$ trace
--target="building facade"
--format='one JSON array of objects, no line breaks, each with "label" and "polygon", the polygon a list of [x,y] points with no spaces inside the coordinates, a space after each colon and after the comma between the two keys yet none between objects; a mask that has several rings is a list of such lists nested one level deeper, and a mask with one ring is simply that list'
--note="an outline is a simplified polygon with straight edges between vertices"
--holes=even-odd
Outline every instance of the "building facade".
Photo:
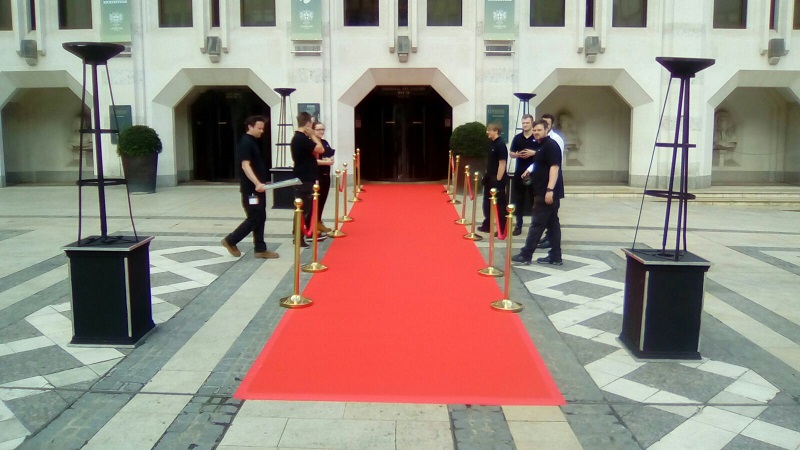
[{"label": "building facade", "polygon": [[[688,158],[690,187],[730,184],[800,184],[800,54],[791,45],[800,25],[800,4],[776,0],[335,0],[0,0],[0,186],[28,183],[63,183],[76,181],[79,169],[91,174],[96,163],[84,142],[83,155],[77,132],[80,127],[83,68],[80,60],[61,47],[66,41],[121,42],[127,50],[100,69],[99,90],[103,129],[112,127],[112,100],[122,122],[155,127],[164,144],[158,167],[159,186],[173,186],[181,182],[235,178],[234,149],[248,114],[266,114],[271,120],[263,145],[275,168],[292,164],[282,144],[291,135],[293,118],[300,109],[315,112],[327,126],[327,137],[336,150],[339,167],[361,148],[364,180],[407,181],[445,179],[449,135],[454,127],[467,122],[507,121],[506,141],[518,125],[520,104],[514,93],[535,93],[529,107],[533,114],[552,113],[567,143],[564,176],[571,183],[645,185],[664,184],[670,173],[672,151],[654,148],[655,141],[673,141],[678,85],[654,59],[659,56],[713,58],[717,62],[692,80],[690,140],[697,145]],[[104,172],[109,176],[122,175],[112,135],[103,137]],[[277,88],[294,88],[283,112]]]}]

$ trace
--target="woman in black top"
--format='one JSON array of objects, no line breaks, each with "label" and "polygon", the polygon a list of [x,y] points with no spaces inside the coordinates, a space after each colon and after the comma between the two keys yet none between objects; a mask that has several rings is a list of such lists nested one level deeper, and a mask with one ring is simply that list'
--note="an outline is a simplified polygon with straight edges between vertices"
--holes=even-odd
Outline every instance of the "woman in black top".
[{"label": "woman in black top", "polygon": [[320,155],[317,161],[319,172],[319,183],[320,187],[318,203],[318,229],[322,232],[328,232],[332,230],[329,227],[325,226],[322,220],[323,211],[329,192],[331,184],[330,173],[330,168],[334,162],[334,156],[335,150],[333,150],[327,140],[323,139],[324,133],[326,128],[324,123],[317,121],[314,125],[314,130],[315,134],[320,140],[324,149],[324,153]]}]

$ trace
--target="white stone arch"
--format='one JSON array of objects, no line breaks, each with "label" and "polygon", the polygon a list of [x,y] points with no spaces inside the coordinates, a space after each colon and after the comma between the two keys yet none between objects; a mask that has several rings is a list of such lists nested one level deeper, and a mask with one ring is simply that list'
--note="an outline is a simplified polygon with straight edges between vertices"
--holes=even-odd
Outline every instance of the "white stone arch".
[{"label": "white stone arch", "polygon": [[[254,72],[248,68],[186,68],[179,70],[158,92],[153,98],[151,111],[149,113],[150,122],[160,135],[165,147],[159,158],[159,185],[172,186],[177,185],[179,171],[187,170],[192,164],[192,159],[189,119],[189,113],[182,102],[196,87],[211,86],[247,86],[272,109],[280,104],[280,96]],[[278,121],[273,120],[273,125]],[[277,131],[273,129],[273,135]]]}]

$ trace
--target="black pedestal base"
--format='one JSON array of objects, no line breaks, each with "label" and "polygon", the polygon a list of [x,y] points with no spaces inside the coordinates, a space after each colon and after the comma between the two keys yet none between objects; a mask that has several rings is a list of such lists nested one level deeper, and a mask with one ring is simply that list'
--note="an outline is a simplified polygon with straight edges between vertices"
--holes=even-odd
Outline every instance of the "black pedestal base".
[{"label": "black pedestal base", "polygon": [[[295,197],[293,189],[273,189],[273,209],[295,209],[294,202]],[[270,168],[272,183],[289,180],[295,178],[293,168],[289,167]]]},{"label": "black pedestal base", "polygon": [[647,359],[700,359],[699,342],[705,275],[712,263],[685,251],[679,261],[661,255],[661,250],[638,250],[623,249],[627,259],[622,330],[619,339],[636,357]]},{"label": "black pedestal base", "polygon": [[149,258],[149,244],[153,237],[139,236],[138,243],[133,236],[109,237],[104,238],[93,236],[63,247],[68,257],[72,290],[73,336],[70,344],[77,345],[112,346],[136,346],[139,340],[156,326],[152,319]]}]

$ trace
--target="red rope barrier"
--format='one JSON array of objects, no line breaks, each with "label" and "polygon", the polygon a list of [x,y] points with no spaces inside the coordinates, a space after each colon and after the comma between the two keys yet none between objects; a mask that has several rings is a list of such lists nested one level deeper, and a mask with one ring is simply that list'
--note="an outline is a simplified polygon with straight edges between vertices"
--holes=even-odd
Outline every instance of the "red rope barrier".
[{"label": "red rope barrier", "polygon": [[498,239],[503,240],[505,240],[506,236],[506,231],[504,227],[500,227],[499,215],[496,203],[493,208],[494,214],[495,223],[497,224],[497,235]]},{"label": "red rope barrier", "polygon": [[466,179],[466,181],[467,185],[468,193],[470,200],[474,200],[474,193],[471,184],[470,178],[467,174]]},{"label": "red rope barrier", "polygon": [[342,176],[343,182],[340,184],[339,189],[340,192],[345,192],[346,182],[347,180],[346,175],[346,171],[344,171]]},{"label": "red rope barrier", "polygon": [[[301,222],[301,231],[303,235],[307,238],[311,238],[315,227],[313,226],[307,227],[304,218]],[[318,217],[318,202],[313,202],[312,213],[312,220]]]},{"label": "red rope barrier", "polygon": [[451,173],[455,171],[454,160],[453,156],[451,155],[449,160]]}]

